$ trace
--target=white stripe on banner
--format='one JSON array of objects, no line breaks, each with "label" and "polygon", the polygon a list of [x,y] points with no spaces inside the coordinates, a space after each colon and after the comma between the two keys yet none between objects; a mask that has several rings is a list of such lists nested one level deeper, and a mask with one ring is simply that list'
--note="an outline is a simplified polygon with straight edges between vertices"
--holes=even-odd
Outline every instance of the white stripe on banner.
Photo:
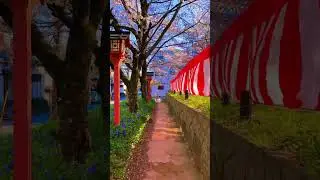
[{"label": "white stripe on banner", "polygon": [[267,64],[266,78],[267,82],[267,87],[268,93],[271,99],[275,105],[282,105],[283,103],[283,95],[280,87],[279,74],[280,52],[280,46],[281,38],[283,33],[283,29],[285,14],[286,14],[287,4],[285,4],[281,11],[276,23],[271,42],[270,47],[269,58]]},{"label": "white stripe on banner", "polygon": [[192,93],[191,88],[192,86],[191,85],[192,81],[191,83],[192,68],[191,68],[188,73],[188,90],[191,95]]},{"label": "white stripe on banner", "polygon": [[221,79],[222,81],[222,88],[223,86],[222,90],[226,92],[227,93],[228,93],[227,91],[226,82],[225,84],[226,77],[226,75],[225,77],[227,71],[226,70],[226,60],[228,51],[227,50],[230,43],[228,43],[224,45],[223,57],[222,55],[221,59],[222,58],[220,62],[221,64],[222,62],[222,68],[221,72],[222,71],[221,75],[222,75]]},{"label": "white stripe on banner", "polygon": [[198,76],[200,64],[199,62],[198,65],[197,64],[196,69],[194,75],[193,87],[193,91],[195,95],[199,95],[198,88]]},{"label": "white stripe on banner", "polygon": [[260,31],[260,35],[258,39],[259,39],[257,50],[255,57],[255,61],[254,68],[253,73],[254,71],[254,83],[255,91],[258,102],[263,104],[264,102],[264,100],[261,94],[260,89],[259,83],[260,77],[259,68],[260,62],[260,58],[263,48],[264,47],[267,34],[270,29],[272,23],[273,23],[275,16],[274,14],[269,21],[267,27],[265,26],[266,22],[265,21]]},{"label": "white stripe on banner", "polygon": [[225,76],[224,81],[227,93],[230,94],[230,85],[229,87],[227,76],[228,78],[228,74],[230,59],[232,58],[230,58],[232,51],[231,52],[234,42],[234,40],[230,40],[232,41],[229,43],[228,53],[227,54],[227,58],[225,62],[226,62],[225,71],[226,69],[225,74]]},{"label": "white stripe on banner", "polygon": [[183,76],[182,79],[183,79],[182,84],[182,89],[185,94],[184,84],[186,83],[185,80],[186,79],[185,76],[186,73],[185,73],[181,76]]},{"label": "white stripe on banner", "polygon": [[180,92],[181,91],[180,88],[180,78],[179,76],[177,80],[178,84],[178,91]]},{"label": "white stripe on banner", "polygon": [[219,58],[219,54],[217,54],[214,62],[215,66],[215,71],[214,75],[216,87],[218,94],[217,96],[220,96],[221,94],[221,88],[218,77],[219,69],[219,64],[220,60]]},{"label": "white stripe on banner", "polygon": [[238,68],[239,59],[240,55],[240,51],[243,43],[243,34],[241,34],[237,39],[236,48],[234,54],[234,58],[231,69],[230,76],[230,85],[229,85],[231,89],[231,94],[232,99],[237,100],[239,100],[236,97],[236,84]]},{"label": "white stripe on banner", "polygon": [[194,75],[195,69],[197,67],[192,67],[190,71],[190,77],[189,75],[190,79],[189,80],[190,84],[189,82],[190,86],[190,94],[194,94],[193,91],[193,83],[192,79]]},{"label": "white stripe on banner", "polygon": [[250,48],[249,57],[249,61],[248,72],[247,85],[247,89],[249,90],[251,98],[254,100],[252,101],[256,101],[256,99],[254,99],[252,85],[251,79],[253,78],[251,74],[252,70],[252,68],[251,66],[254,60],[254,58],[253,58],[256,51],[257,37],[257,27],[256,25],[253,29],[252,34],[252,40],[249,50]]},{"label": "white stripe on banner", "polygon": [[205,60],[204,63],[203,68],[204,66],[204,96],[209,96],[210,94],[210,58],[209,58]]},{"label": "white stripe on banner", "polygon": [[320,17],[320,9],[319,0],[300,0],[300,29],[301,45],[302,67],[302,79],[299,96],[303,103],[303,107],[315,109],[318,103],[318,98],[320,91],[320,78],[319,74],[320,64],[320,25],[319,21]]}]

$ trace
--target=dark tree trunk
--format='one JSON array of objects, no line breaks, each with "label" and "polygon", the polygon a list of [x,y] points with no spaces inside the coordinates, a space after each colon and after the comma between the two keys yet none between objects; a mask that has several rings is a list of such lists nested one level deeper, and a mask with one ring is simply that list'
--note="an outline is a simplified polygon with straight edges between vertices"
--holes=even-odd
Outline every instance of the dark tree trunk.
[{"label": "dark tree trunk", "polygon": [[133,70],[132,72],[130,81],[128,85],[126,85],[127,87],[127,96],[128,100],[127,105],[128,103],[129,111],[132,113],[136,113],[138,109],[138,87],[139,75],[139,71],[137,70]]},{"label": "dark tree trunk", "polygon": [[141,88],[142,98],[145,100],[147,100],[148,92],[147,93],[148,89],[148,83],[146,79],[147,73],[147,64],[145,59],[142,59],[141,62],[143,63],[141,67],[141,73],[142,71],[140,79]]},{"label": "dark tree trunk", "polygon": [[148,95],[147,89],[148,91],[148,84],[146,78],[147,71],[146,68],[142,68],[142,74],[140,78],[141,90],[142,97],[145,101],[147,98],[147,93]]},{"label": "dark tree trunk", "polygon": [[87,112],[88,96],[89,98],[88,89],[88,78],[91,54],[90,48],[92,45],[93,38],[91,37],[94,31],[90,31],[89,27],[85,24],[85,20],[81,21],[81,18],[79,23],[75,21],[73,26],[70,30],[69,38],[66,57],[65,72],[63,80],[60,84],[63,84],[63,88],[59,86],[60,90],[59,95],[61,100],[59,103],[58,111],[60,120],[59,123],[59,137],[62,155],[67,162],[77,161],[81,163],[85,161],[87,153],[91,151],[91,139],[88,127]]},{"label": "dark tree trunk", "polygon": [[[103,19],[101,41],[101,46],[96,53],[99,56],[96,56],[96,66],[99,67],[99,74],[98,87],[97,89],[99,94],[101,98],[101,105],[102,113],[105,124],[104,131],[107,135],[109,134],[109,130],[110,112],[110,61],[107,50],[110,49],[106,46],[108,46],[109,39],[108,35],[109,27],[109,22],[107,16],[104,16]],[[107,15],[106,11],[104,14]]]},{"label": "dark tree trunk", "polygon": [[59,120],[58,109],[58,104],[57,106],[58,98],[58,89],[54,80],[53,79],[52,90],[50,95],[51,97],[51,112],[50,119],[53,120]]}]

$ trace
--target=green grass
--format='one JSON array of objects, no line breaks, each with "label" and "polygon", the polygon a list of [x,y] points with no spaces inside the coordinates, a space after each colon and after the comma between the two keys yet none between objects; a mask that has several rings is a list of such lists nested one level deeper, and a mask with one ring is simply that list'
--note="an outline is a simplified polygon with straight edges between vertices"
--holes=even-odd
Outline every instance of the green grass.
[{"label": "green grass", "polygon": [[[220,100],[216,99],[212,102],[213,108],[213,120],[220,124],[245,138],[250,142],[258,146],[266,149],[290,153],[297,156],[297,160],[301,162],[305,166],[309,173],[320,177],[320,112],[312,111],[287,109],[287,108],[275,106],[253,105],[253,117],[251,121],[244,121],[239,119],[239,104],[231,104],[227,106],[222,106]],[[183,95],[181,96],[177,94],[169,94],[178,100],[192,108],[198,109],[210,117],[209,108],[210,110],[210,97],[205,97],[191,96],[189,100],[184,100]]]},{"label": "green grass", "polygon": [[173,94],[173,93],[168,94],[173,97],[179,101],[185,104],[194,109],[198,110],[202,112],[208,117],[210,117],[210,99],[209,97],[201,96],[193,96],[191,95],[186,101],[184,95],[180,95],[177,93]]},{"label": "green grass", "polygon": [[[92,146],[93,150],[88,156],[87,161],[84,165],[72,166],[64,163],[58,150],[56,147],[56,142],[54,138],[50,136],[49,132],[56,129],[57,126],[56,121],[50,121],[46,124],[39,127],[34,128],[32,134],[32,169],[33,179],[44,179],[53,180],[62,178],[68,180],[91,180],[104,179],[108,176],[106,170],[107,166],[106,161],[107,154],[106,153],[106,144],[107,140],[104,134],[103,125],[103,120],[100,109],[95,109],[97,110],[90,111],[88,116],[89,122],[89,127],[92,139]],[[111,137],[110,141],[111,145],[110,165],[112,176],[116,179],[124,179],[127,160],[130,156],[132,146],[139,142],[142,132],[147,120],[151,114],[154,104],[154,102],[147,104],[140,100],[139,102],[140,108],[139,112],[136,114],[130,114],[127,108],[123,103],[121,107],[121,116],[122,126],[118,127],[113,127],[113,121],[111,121]],[[0,180],[12,179],[13,172],[12,155],[12,135],[0,135]]]}]

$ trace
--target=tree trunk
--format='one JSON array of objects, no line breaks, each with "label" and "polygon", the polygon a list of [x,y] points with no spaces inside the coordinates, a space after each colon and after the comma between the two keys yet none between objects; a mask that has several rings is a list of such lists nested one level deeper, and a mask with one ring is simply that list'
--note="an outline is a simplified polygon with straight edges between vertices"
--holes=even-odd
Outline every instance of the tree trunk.
[{"label": "tree trunk", "polygon": [[51,94],[51,112],[50,119],[53,120],[59,120],[58,109],[57,100],[58,102],[58,88],[57,88],[54,80],[51,81],[53,81],[52,86],[52,90],[50,96]]},{"label": "tree trunk", "polygon": [[148,91],[147,93],[148,85],[146,78],[146,75],[147,71],[142,68],[142,76],[140,77],[141,91],[142,97],[145,101],[147,99]]},{"label": "tree trunk", "polygon": [[141,61],[143,62],[142,69],[141,67],[142,74],[140,78],[141,89],[142,97],[145,100],[147,100],[148,92],[147,93],[148,87],[148,83],[146,79],[147,73],[147,65],[145,61],[146,60]]},{"label": "tree trunk", "polygon": [[101,46],[96,53],[96,62],[96,66],[99,67],[99,78],[98,82],[97,91],[99,94],[101,98],[101,108],[103,117],[105,124],[104,131],[108,136],[109,132],[110,128],[109,129],[110,122],[109,124],[110,118],[110,61],[108,53],[106,52],[108,47],[107,46],[109,41],[108,40],[109,22],[107,16],[106,18],[107,12],[104,13],[102,28],[101,42]]},{"label": "tree trunk", "polygon": [[127,103],[129,107],[129,111],[132,113],[136,113],[138,109],[138,89],[139,71],[137,70],[133,70],[131,75],[130,82],[127,86],[127,95],[128,101]]},{"label": "tree trunk", "polygon": [[64,87],[59,87],[59,98],[60,98],[58,110],[60,120],[59,123],[59,131],[58,136],[60,141],[62,156],[68,163],[73,161],[82,163],[85,161],[87,153],[91,151],[91,137],[88,128],[87,111],[88,99],[89,95],[88,88],[88,78],[91,55],[90,47],[92,46],[92,32],[87,27],[80,22],[75,22],[70,31],[66,57],[65,70],[63,81],[59,83]]}]

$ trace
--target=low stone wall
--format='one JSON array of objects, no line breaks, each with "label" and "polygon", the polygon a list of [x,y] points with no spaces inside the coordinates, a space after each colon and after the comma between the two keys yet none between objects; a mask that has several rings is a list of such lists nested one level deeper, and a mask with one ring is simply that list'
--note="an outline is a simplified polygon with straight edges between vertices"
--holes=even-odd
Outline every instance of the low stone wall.
[{"label": "low stone wall", "polygon": [[210,174],[210,120],[199,112],[191,108],[189,108],[185,105],[179,102],[173,98],[167,95],[166,101],[169,106],[171,113],[176,119],[177,122],[181,127],[183,131],[184,135],[193,154],[195,162],[197,167],[200,171],[202,175],[202,180],[209,180]]},{"label": "low stone wall", "polygon": [[[320,178],[311,177],[307,175],[302,167],[298,163],[292,155],[292,157],[288,154],[277,152],[270,152],[256,146],[245,139],[216,123],[203,115],[199,112],[183,104],[168,95],[166,100],[170,107],[171,112],[181,126],[188,142],[196,158],[196,163],[203,175],[203,179],[228,180],[315,180]],[[208,172],[210,171],[209,164],[211,164],[211,174]],[[208,159],[211,155],[211,161]],[[211,140],[211,149],[210,146],[210,138]]]}]

